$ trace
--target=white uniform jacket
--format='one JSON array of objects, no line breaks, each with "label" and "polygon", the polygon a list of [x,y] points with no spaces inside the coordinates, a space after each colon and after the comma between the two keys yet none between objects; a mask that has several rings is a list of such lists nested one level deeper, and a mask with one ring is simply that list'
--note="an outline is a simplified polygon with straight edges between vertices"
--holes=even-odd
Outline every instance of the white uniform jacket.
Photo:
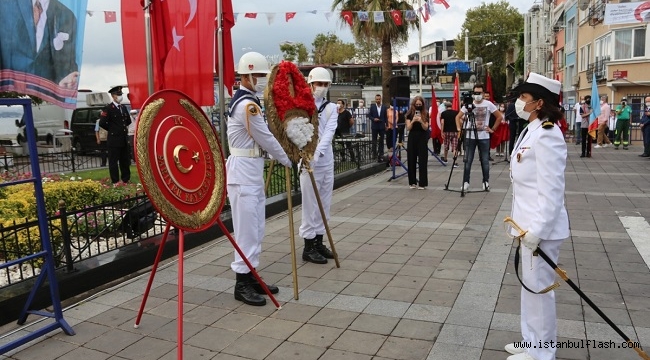
[{"label": "white uniform jacket", "polygon": [[[282,164],[286,166],[291,166],[291,161],[277,140],[272,134],[264,120],[261,110],[255,102],[245,98],[238,104],[230,115],[227,125],[227,136],[230,147],[241,149],[253,149],[255,143],[265,150]],[[252,185],[263,185],[264,181],[263,175],[264,163],[264,157],[244,157],[230,155],[226,162],[227,184]]]},{"label": "white uniform jacket", "polygon": [[[318,116],[319,120],[318,129],[318,144],[315,150],[314,158],[319,157],[314,166],[319,167],[332,166],[334,162],[334,158],[332,144],[333,138],[337,127],[338,113],[338,109],[335,103],[329,103]],[[317,110],[323,104],[324,98],[319,101],[316,101]]]},{"label": "white uniform jacket", "polygon": [[[525,230],[543,240],[564,240],[570,236],[568,217],[564,202],[565,190],[565,174],[567,151],[565,140],[559,127],[555,126],[549,129],[542,128],[542,120],[537,119],[529,123],[513,148],[511,156],[511,178],[513,185],[513,200],[511,217]],[[512,235],[519,235],[516,231],[512,230]]]}]

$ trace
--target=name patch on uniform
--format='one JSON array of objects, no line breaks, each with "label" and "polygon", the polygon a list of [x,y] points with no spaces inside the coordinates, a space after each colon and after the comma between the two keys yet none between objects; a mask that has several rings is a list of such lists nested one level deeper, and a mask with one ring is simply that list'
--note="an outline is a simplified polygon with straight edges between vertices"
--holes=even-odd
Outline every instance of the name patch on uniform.
[{"label": "name patch on uniform", "polygon": [[248,105],[247,106],[247,112],[251,115],[255,116],[259,115],[260,111],[260,109],[254,104],[250,104]]}]

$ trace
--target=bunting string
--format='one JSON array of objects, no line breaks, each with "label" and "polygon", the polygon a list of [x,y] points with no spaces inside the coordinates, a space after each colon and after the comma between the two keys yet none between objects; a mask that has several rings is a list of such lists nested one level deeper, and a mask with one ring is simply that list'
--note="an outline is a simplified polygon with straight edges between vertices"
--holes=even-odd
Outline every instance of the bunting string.
[{"label": "bunting string", "polygon": [[[270,26],[275,20],[277,14],[281,14],[285,22],[289,22],[297,16],[305,14],[317,15],[318,14],[323,14],[328,22],[332,19],[332,15],[336,14],[351,26],[353,25],[355,20],[362,22],[368,22],[372,20],[375,23],[385,22],[387,17],[392,19],[395,24],[399,26],[406,22],[418,21],[418,14],[425,23],[437,12],[433,9],[435,4],[441,5],[448,9],[450,6],[446,0],[429,0],[417,9],[409,10],[366,11],[356,11],[346,10],[336,11],[318,10],[283,12],[234,12],[235,22],[241,14],[244,19],[257,19],[259,15],[264,15]],[[105,23],[110,23],[117,22],[117,11],[109,11],[87,10],[87,16],[91,17],[96,13],[103,13]]]}]

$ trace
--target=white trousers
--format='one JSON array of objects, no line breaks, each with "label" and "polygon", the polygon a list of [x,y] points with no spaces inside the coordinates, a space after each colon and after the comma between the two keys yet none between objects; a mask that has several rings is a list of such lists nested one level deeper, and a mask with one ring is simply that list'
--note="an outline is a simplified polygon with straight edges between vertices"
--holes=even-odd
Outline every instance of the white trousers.
[{"label": "white trousers", "polygon": [[[543,345],[551,342],[557,343],[557,323],[555,295],[553,290],[544,294],[534,294],[529,292],[522,287],[521,292],[521,328],[523,341],[532,345],[527,353],[537,360],[555,360],[556,348]],[[521,261],[522,281],[530,289],[537,292],[553,284],[556,278],[556,272],[539,256],[532,256],[532,250],[522,244],[521,249]],[[563,240],[541,240],[539,246],[551,260],[557,264],[560,250]]]},{"label": "white trousers", "polygon": [[[307,239],[312,239],[317,235],[321,235],[325,234],[325,226],[322,219],[313,187],[309,174],[305,171],[301,171],[300,178],[302,201],[302,219],[299,231],[300,237]],[[313,172],[317,188],[323,207],[326,218],[328,222],[330,218],[330,210],[333,190],[334,178],[334,169],[333,164],[322,167],[314,167]]]},{"label": "white trousers", "polygon": [[[227,185],[228,196],[230,201],[233,223],[234,237],[237,244],[255,269],[259,265],[259,258],[261,251],[265,228],[265,202],[264,185],[238,185]],[[231,263],[231,267],[234,272],[242,274],[248,273],[251,271],[236,250],[234,256],[234,262]]]}]

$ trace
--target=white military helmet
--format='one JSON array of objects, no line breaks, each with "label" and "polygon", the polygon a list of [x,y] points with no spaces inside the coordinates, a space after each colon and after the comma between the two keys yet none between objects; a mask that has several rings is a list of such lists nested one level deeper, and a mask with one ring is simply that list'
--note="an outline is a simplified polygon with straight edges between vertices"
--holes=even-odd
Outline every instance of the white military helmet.
[{"label": "white military helmet", "polygon": [[270,73],[269,65],[267,60],[262,54],[255,52],[248,52],[243,55],[240,59],[238,64],[238,68],[237,72],[241,75],[248,74],[266,74]]},{"label": "white military helmet", "polygon": [[326,82],[331,83],[332,79],[329,71],[326,69],[322,67],[315,67],[309,72],[308,79],[308,83],[310,84],[313,82]]}]

